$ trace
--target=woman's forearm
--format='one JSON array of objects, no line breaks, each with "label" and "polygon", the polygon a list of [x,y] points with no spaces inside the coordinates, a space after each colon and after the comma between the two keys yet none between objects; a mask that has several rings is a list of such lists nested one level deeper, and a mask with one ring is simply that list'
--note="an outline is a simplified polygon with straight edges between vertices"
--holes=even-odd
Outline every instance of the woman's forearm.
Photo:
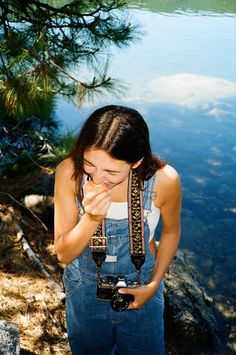
[{"label": "woman's forearm", "polygon": [[85,213],[79,222],[75,226],[72,230],[63,234],[57,238],[57,241],[55,245],[57,257],[59,261],[66,264],[70,263],[83,252],[85,248],[88,244],[92,236],[95,232],[100,222],[99,222],[92,218],[86,213]]},{"label": "woman's forearm", "polygon": [[180,237],[180,233],[166,234],[168,233],[162,233],[160,240],[160,242],[158,248],[156,260],[152,276],[150,280],[149,285],[155,289],[157,289],[168,268],[172,261],[172,260],[176,253],[179,243]]}]

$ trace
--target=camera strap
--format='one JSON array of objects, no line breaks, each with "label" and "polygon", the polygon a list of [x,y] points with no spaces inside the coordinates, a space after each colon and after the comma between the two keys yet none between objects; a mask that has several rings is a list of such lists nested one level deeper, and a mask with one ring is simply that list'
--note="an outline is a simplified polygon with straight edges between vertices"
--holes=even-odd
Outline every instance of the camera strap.
[{"label": "camera strap", "polygon": [[[130,246],[130,256],[131,260],[135,267],[137,274],[138,278],[138,282],[140,285],[140,276],[141,268],[145,260],[144,226],[143,209],[143,185],[140,186],[140,180],[138,175],[136,171],[131,170],[129,177],[128,190],[128,216],[129,224]],[[100,281],[101,273],[101,264],[105,261],[107,253],[107,239],[105,235],[105,221],[103,220],[98,227],[96,231],[92,237],[89,244],[93,259],[97,266],[98,277]]]},{"label": "camera strap", "polygon": [[144,231],[143,203],[143,186],[144,185],[140,186],[140,181],[139,177],[137,173],[132,171],[129,176],[128,199],[129,225],[130,247],[130,254],[131,260],[135,267],[138,277],[138,282],[140,285],[140,276],[141,268],[145,260],[145,254]]}]

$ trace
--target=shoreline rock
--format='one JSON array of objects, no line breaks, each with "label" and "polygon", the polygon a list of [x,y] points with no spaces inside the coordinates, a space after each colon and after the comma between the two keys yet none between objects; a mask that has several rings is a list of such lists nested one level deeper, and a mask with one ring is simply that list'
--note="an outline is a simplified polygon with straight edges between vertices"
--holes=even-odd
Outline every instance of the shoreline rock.
[{"label": "shoreline rock", "polygon": [[206,292],[198,283],[185,259],[184,252],[179,249],[165,277],[165,288],[164,292],[165,300],[165,327],[167,340],[174,343],[179,350],[180,354],[196,354],[205,353],[220,354],[223,348],[217,323],[212,308],[213,299],[208,296]]},{"label": "shoreline rock", "polygon": [[0,320],[0,354],[3,355],[19,355],[20,353],[20,334],[19,329],[17,325],[11,322],[4,320]]}]

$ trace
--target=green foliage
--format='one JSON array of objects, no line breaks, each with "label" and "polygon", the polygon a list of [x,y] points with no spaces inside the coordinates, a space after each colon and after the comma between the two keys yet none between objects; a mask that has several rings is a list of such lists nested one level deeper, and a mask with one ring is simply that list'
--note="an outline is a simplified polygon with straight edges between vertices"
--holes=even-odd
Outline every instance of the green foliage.
[{"label": "green foliage", "polygon": [[[110,0],[106,1],[100,0],[61,1],[9,0],[10,1],[0,0],[1,13],[0,22],[1,26],[0,37],[0,94],[2,103],[9,114],[27,114],[29,108],[37,106],[38,101],[58,93],[69,96],[77,95],[79,104],[81,104],[90,91],[90,97],[93,90],[98,94],[104,89],[110,91],[115,88],[115,82],[107,75],[108,49],[112,44],[122,48],[134,40],[134,33],[137,29],[136,25],[131,25],[125,7],[125,0]],[[76,74],[72,73],[76,67]]]},{"label": "green foliage", "polygon": [[3,177],[13,177],[18,176],[25,175],[29,173],[33,173],[35,170],[39,168],[31,159],[27,150],[22,150],[21,153],[13,160],[12,158],[11,162],[1,161],[0,168],[2,178]]},{"label": "green foliage", "polygon": [[[57,142],[53,145],[49,144],[45,139],[44,143],[44,147],[42,152],[42,144],[40,149],[36,149],[39,148],[39,142],[34,143],[34,147],[32,146],[28,149],[21,147],[21,151],[14,155],[14,159],[12,159],[12,156],[8,156],[8,162],[6,159],[6,153],[5,155],[5,159],[0,161],[0,170],[2,176],[13,177],[23,175],[36,170],[39,168],[42,169],[54,169],[62,160],[66,158],[73,148],[76,140],[76,136],[69,132],[59,137]],[[38,138],[36,135],[34,138]]]},{"label": "green foliage", "polygon": [[138,35],[137,26],[130,23],[124,0],[76,0],[72,1],[54,0],[43,1],[29,0],[0,0],[0,157],[0,171],[17,171],[20,164],[27,166],[30,161],[39,164],[42,160],[45,164],[54,158],[56,162],[63,158],[67,150],[66,146],[71,139],[65,137],[59,148],[56,134],[58,125],[54,116],[54,103],[56,95],[64,95],[71,98],[75,97],[80,106],[86,98],[93,100],[98,94],[104,94],[104,90],[110,93],[118,93],[123,87],[108,75],[109,49],[112,45],[123,47],[131,43]]},{"label": "green foliage", "polygon": [[47,100],[39,101],[38,105],[32,110],[29,109],[27,116],[21,115],[9,115],[6,111],[4,105],[0,106],[0,170],[1,174],[14,175],[19,171],[19,166],[24,169],[31,166],[33,161],[35,162],[42,156],[48,155],[52,153],[54,144],[57,142],[56,135],[58,128],[58,123],[55,118],[54,113],[54,98],[50,96]]},{"label": "green foliage", "polygon": [[65,159],[72,150],[75,144],[75,143],[77,136],[69,132],[60,137],[58,142],[54,145],[53,154],[42,156],[41,156],[39,161],[40,161],[43,166],[46,167],[54,168],[64,159]]}]

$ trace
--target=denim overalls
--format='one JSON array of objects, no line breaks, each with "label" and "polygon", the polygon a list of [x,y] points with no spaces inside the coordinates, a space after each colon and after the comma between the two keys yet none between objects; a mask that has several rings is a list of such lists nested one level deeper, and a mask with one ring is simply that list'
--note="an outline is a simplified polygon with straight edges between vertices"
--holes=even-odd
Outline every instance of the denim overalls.
[{"label": "denim overalls", "polygon": [[[63,278],[66,292],[66,317],[68,337],[71,350],[73,355],[113,355],[115,348],[119,355],[164,355],[164,336],[163,313],[164,309],[163,290],[163,283],[160,284],[159,288],[151,299],[145,304],[144,308],[137,310],[127,310],[123,312],[117,312],[113,311],[110,305],[110,301],[101,301],[96,299],[97,281],[96,265],[92,258],[89,247],[87,247],[82,254],[69,265],[65,269]],[[127,282],[137,281],[137,277],[134,266],[130,260],[129,247],[129,238],[128,219],[120,219],[118,220],[106,218],[105,223],[108,242],[107,254],[110,256],[110,261],[102,263],[102,276],[110,275],[117,276],[121,275],[125,277]],[[146,218],[144,218],[145,241],[146,255],[145,262],[141,270],[141,284],[148,284],[155,260],[150,251],[148,246],[149,236],[149,228]],[[143,202],[144,210],[150,211],[151,207],[153,192],[153,187],[155,175],[150,180],[145,181],[144,200]]]}]

